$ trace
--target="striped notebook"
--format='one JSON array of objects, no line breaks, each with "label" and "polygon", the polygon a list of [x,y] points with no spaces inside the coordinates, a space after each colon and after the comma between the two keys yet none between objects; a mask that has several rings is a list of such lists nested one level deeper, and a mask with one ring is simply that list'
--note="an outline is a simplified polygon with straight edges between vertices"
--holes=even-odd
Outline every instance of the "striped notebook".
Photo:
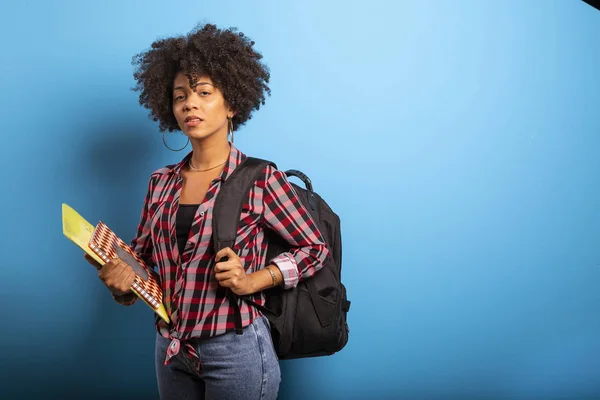
[{"label": "striped notebook", "polygon": [[105,224],[101,221],[94,227],[90,224],[73,209],[69,205],[63,204],[63,231],[66,236],[102,265],[117,256],[131,266],[136,272],[136,277],[132,286],[131,290],[149,306],[158,315],[166,322],[171,322],[162,301],[162,290],[159,283],[159,278],[156,272],[147,266],[139,256]]}]

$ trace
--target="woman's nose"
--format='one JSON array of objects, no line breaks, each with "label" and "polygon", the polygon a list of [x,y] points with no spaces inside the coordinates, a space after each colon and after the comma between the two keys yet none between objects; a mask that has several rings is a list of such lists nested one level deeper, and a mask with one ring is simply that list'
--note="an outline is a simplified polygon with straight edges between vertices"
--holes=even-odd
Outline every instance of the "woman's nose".
[{"label": "woman's nose", "polygon": [[184,109],[187,111],[194,109],[197,109],[197,103],[193,98],[193,96],[189,96],[186,100],[184,104]]}]

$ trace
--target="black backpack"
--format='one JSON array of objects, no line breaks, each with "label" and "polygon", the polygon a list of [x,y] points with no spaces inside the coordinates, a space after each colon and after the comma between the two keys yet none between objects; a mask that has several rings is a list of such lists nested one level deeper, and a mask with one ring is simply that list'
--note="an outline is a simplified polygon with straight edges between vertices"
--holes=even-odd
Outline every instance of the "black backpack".
[{"label": "black backpack", "polygon": [[[285,171],[287,176],[295,176],[304,181],[306,188],[291,183],[298,196],[315,221],[327,244],[331,254],[327,259],[324,266],[311,277],[299,283],[296,288],[285,290],[280,287],[264,290],[266,299],[265,308],[249,299],[244,299],[260,309],[270,322],[272,339],[279,359],[289,359],[330,355],[339,351],[347,344],[349,330],[346,317],[351,304],[347,299],[345,286],[341,282],[342,246],[341,242],[340,219],[320,196],[314,192],[309,178],[298,170]],[[225,247],[233,248],[235,242],[240,215],[244,201],[248,198],[250,189],[259,178],[265,166],[269,164],[276,168],[274,163],[248,156],[234,171],[221,188],[214,205],[213,222],[213,244],[216,252]],[[268,242],[267,260],[290,249],[290,245],[275,232],[270,230],[266,232]],[[240,311],[236,296],[232,291],[228,291],[235,310],[235,324],[237,334],[242,332]]]}]

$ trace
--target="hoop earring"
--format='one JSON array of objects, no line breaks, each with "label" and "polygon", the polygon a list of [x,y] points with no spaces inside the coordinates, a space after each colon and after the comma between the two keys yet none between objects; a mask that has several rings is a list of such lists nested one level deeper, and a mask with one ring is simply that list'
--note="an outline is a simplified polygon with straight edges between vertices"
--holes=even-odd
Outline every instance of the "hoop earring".
[{"label": "hoop earring", "polygon": [[178,152],[183,150],[186,148],[190,141],[189,142],[189,137],[187,137],[187,141],[185,145],[181,148],[176,150],[177,149],[173,149],[168,146],[165,140],[165,134],[162,134],[162,139],[165,146],[166,147],[170,150],[174,152]]},{"label": "hoop earring", "polygon": [[230,141],[233,145],[234,141],[234,135],[232,118],[228,118],[228,138],[230,135],[231,139]]}]

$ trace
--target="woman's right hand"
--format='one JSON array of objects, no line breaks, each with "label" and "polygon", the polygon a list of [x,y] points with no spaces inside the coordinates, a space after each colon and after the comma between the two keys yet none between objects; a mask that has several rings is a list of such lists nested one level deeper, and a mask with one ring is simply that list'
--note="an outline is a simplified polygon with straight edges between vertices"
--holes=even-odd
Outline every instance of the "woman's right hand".
[{"label": "woman's right hand", "polygon": [[136,275],[133,269],[127,264],[118,258],[113,259],[102,266],[92,258],[86,254],[85,259],[98,269],[98,276],[113,294],[120,296],[128,293],[131,291],[131,287],[134,282]]}]

